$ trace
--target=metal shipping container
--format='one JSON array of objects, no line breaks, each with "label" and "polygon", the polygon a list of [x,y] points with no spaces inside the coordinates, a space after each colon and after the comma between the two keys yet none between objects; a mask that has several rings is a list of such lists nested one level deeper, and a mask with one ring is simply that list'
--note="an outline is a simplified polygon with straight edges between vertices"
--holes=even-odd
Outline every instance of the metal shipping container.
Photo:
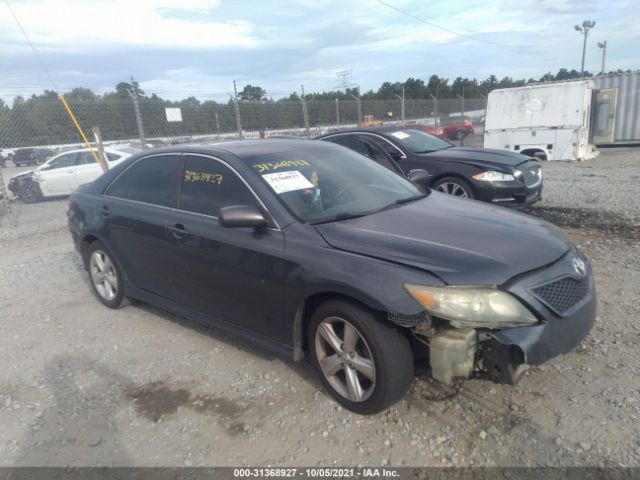
[{"label": "metal shipping container", "polygon": [[594,103],[594,116],[592,124],[593,143],[597,145],[636,143],[640,142],[640,72],[607,75],[592,77],[598,91]]}]

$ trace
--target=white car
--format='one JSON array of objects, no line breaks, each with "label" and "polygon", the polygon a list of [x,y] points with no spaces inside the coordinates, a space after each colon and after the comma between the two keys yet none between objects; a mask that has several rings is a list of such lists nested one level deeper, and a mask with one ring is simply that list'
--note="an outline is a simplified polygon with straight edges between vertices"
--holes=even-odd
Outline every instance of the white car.
[{"label": "white car", "polygon": [[[10,191],[17,197],[28,203],[34,202],[44,198],[68,195],[81,185],[91,182],[100,176],[103,172],[89,149],[78,149],[64,152],[53,157],[35,169],[24,172],[11,178],[8,186]],[[140,150],[132,147],[108,147],[104,149],[107,159],[110,168],[116,165]]]}]

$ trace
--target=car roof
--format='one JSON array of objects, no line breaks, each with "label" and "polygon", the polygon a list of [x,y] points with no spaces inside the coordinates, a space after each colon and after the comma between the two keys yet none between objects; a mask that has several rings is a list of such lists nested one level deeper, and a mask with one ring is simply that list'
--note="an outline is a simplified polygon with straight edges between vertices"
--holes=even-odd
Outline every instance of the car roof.
[{"label": "car roof", "polygon": [[317,138],[322,138],[327,137],[332,135],[350,133],[378,133],[382,134],[386,133],[400,130],[413,129],[420,129],[415,125],[384,125],[382,126],[364,127],[352,128],[336,130],[320,136]]},{"label": "car roof", "polygon": [[161,148],[163,152],[175,151],[179,152],[192,148],[200,150],[210,150],[214,152],[224,151],[232,154],[242,159],[263,155],[282,153],[302,149],[312,149],[335,148],[326,142],[322,142],[311,140],[305,138],[295,139],[288,139],[277,138],[275,139],[243,140],[223,141],[215,141],[197,142]]}]

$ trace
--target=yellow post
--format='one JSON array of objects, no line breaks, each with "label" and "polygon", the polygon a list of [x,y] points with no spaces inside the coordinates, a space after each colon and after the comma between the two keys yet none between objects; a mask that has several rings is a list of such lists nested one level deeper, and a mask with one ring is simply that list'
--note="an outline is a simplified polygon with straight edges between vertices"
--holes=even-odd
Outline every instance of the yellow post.
[{"label": "yellow post", "polygon": [[59,97],[71,119],[81,136],[86,146],[90,151],[96,162],[99,166],[101,164],[100,160],[94,149],[91,145],[79,124],[67,102],[62,94],[60,94]]}]

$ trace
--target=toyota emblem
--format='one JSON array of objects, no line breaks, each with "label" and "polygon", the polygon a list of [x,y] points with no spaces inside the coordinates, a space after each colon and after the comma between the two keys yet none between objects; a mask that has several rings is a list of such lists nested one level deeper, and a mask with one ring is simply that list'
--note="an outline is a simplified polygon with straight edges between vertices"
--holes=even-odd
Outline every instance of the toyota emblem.
[{"label": "toyota emblem", "polygon": [[580,276],[585,276],[587,272],[587,269],[586,264],[582,259],[578,258],[574,258],[572,261],[575,272]]}]

